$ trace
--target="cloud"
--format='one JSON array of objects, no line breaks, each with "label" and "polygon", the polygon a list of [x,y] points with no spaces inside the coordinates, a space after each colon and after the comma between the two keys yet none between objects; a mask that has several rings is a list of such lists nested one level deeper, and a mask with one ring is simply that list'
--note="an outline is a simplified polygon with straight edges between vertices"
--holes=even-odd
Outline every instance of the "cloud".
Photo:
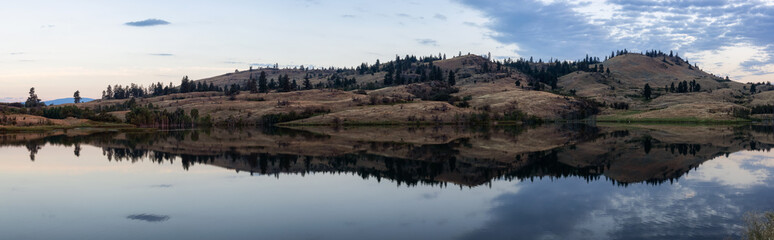
[{"label": "cloud", "polygon": [[437,197],[441,194],[438,192],[430,192],[426,193],[422,193],[421,196],[422,199],[426,199],[429,200],[439,198]]},{"label": "cloud", "polygon": [[[595,0],[579,1],[557,0],[531,0],[509,1],[483,0],[460,0],[463,4],[483,12],[491,18],[491,23],[486,26],[499,34],[494,38],[500,42],[518,44],[526,54],[544,58],[555,57],[573,60],[587,54],[599,56],[607,54],[610,50],[626,48],[630,50],[639,51],[652,49],[669,50],[676,50],[686,53],[708,51],[723,51],[737,43],[746,43],[762,50],[770,55],[774,55],[774,32],[767,29],[774,29],[774,6],[768,1],[748,1],[732,0],[728,1],[626,0]],[[774,57],[764,62],[756,61],[749,63],[748,69],[755,69],[774,63]],[[761,73],[737,74],[747,80]],[[700,65],[711,72],[726,70]],[[724,66],[737,64],[723,61]]]},{"label": "cloud", "polygon": [[345,14],[340,16],[343,18],[354,18],[357,16],[349,14]]},{"label": "cloud", "polygon": [[432,39],[416,39],[416,40],[419,44],[433,46],[437,46],[437,41]]},{"label": "cloud", "polygon": [[52,28],[56,26],[54,25],[49,24],[47,25],[41,25],[40,28]]},{"label": "cloud", "polygon": [[12,55],[21,55],[26,53],[23,52],[12,52],[8,54]]},{"label": "cloud", "polygon": [[158,19],[145,19],[147,20],[129,22],[125,23],[125,25],[137,27],[145,27],[161,25],[166,25],[171,23],[169,22],[164,20]]},{"label": "cloud", "polygon": [[137,220],[149,222],[162,222],[166,221],[170,219],[170,217],[166,215],[145,214],[137,214],[133,215],[130,215],[125,218],[132,220]]},{"label": "cloud", "polygon": [[685,56],[691,60],[691,62],[695,62],[707,69],[711,69],[714,74],[721,76],[729,76],[734,80],[742,80],[755,82],[770,81],[774,78],[774,71],[773,56],[766,47],[757,46],[750,43],[737,42],[730,45],[719,47],[715,49],[687,53]]},{"label": "cloud", "polygon": [[22,102],[26,100],[25,98],[21,97],[1,97],[0,100],[0,102],[9,103],[18,102]]},{"label": "cloud", "polygon": [[174,54],[168,53],[152,53],[148,55],[157,56],[165,56],[163,57],[170,56],[174,56]]},{"label": "cloud", "polygon": [[435,14],[433,17],[440,20],[445,20],[443,21],[447,20],[447,17],[445,15],[439,14]]}]

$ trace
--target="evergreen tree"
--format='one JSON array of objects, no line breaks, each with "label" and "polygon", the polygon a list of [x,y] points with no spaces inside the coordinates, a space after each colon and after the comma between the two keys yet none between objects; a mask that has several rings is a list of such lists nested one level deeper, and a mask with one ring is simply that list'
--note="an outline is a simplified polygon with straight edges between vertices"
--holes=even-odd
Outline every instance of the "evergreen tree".
[{"label": "evergreen tree", "polygon": [[456,85],[455,73],[451,70],[450,69],[448,76],[448,83],[451,87],[452,86]]},{"label": "evergreen tree", "polygon": [[261,72],[258,79],[258,88],[259,92],[265,93],[269,91],[266,74],[264,71],[261,71]]},{"label": "evergreen tree", "polygon": [[289,77],[287,74],[283,76],[279,76],[279,91],[284,92],[289,92],[291,89],[289,78]]},{"label": "evergreen tree", "polygon": [[257,93],[258,91],[258,85],[257,80],[253,75],[251,73],[248,81],[247,88],[251,93]]},{"label": "evergreen tree", "polygon": [[304,89],[311,89],[312,87],[312,85],[309,79],[308,73],[304,78],[304,80],[303,85]]},{"label": "evergreen tree", "polygon": [[644,98],[647,100],[651,99],[652,90],[649,84],[645,84],[644,88],[643,93]]},{"label": "evergreen tree", "polygon": [[30,108],[40,107],[45,105],[38,97],[35,92],[35,87],[31,88],[29,92],[29,96],[25,103],[25,107]]},{"label": "evergreen tree", "polygon": [[80,103],[81,101],[80,93],[77,89],[74,93],[73,97],[74,99],[74,103]]},{"label": "evergreen tree", "polygon": [[394,70],[393,63],[391,63],[386,66],[386,73],[384,77],[384,84],[385,86],[389,86],[393,84],[393,78]]},{"label": "evergreen tree", "polygon": [[112,86],[108,85],[107,89],[104,96],[103,95],[103,99],[112,99],[113,95],[113,93]]},{"label": "evergreen tree", "polygon": [[188,76],[184,76],[182,80],[181,81],[180,88],[180,92],[183,93],[191,92],[193,85],[192,87],[192,83],[189,79]]}]

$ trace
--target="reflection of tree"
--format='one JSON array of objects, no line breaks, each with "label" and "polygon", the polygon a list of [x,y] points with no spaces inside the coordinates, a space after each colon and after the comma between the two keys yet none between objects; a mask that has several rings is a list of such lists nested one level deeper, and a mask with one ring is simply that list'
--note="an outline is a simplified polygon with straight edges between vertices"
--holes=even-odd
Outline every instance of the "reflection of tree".
[{"label": "reflection of tree", "polygon": [[[104,156],[110,161],[128,161],[132,163],[146,159],[157,163],[173,163],[179,159],[186,170],[197,164],[205,164],[265,175],[325,173],[358,175],[363,178],[389,179],[400,185],[414,186],[418,184],[445,185],[449,182],[467,186],[486,184],[494,179],[527,180],[546,177],[553,178],[579,177],[593,182],[602,178],[623,186],[637,182],[656,184],[674,181],[712,157],[744,149],[769,149],[770,145],[755,141],[751,134],[757,129],[736,129],[730,139],[719,139],[734,142],[728,146],[718,147],[710,143],[681,143],[674,134],[669,135],[669,143],[657,132],[633,130],[616,130],[603,132],[597,127],[580,124],[571,124],[537,132],[554,134],[567,142],[550,150],[507,152],[490,155],[481,151],[481,141],[497,140],[499,144],[520,143],[519,147],[529,146],[529,137],[542,138],[546,136],[529,136],[531,130],[520,127],[503,129],[495,127],[465,129],[456,131],[475,131],[473,135],[459,135],[455,138],[437,128],[426,130],[421,127],[408,131],[415,134],[431,131],[427,138],[434,138],[434,144],[423,144],[359,139],[349,141],[355,151],[338,154],[289,154],[288,148],[300,140],[326,147],[332,136],[296,130],[264,130],[260,132],[234,129],[230,131],[216,130],[217,137],[210,131],[179,131],[124,133],[104,133],[76,136],[57,135],[24,143],[33,161],[40,147],[48,143],[56,145],[74,146],[74,155],[79,156],[82,142],[102,147]],[[244,137],[266,141],[262,143],[243,142]],[[471,148],[478,152],[470,155]]]},{"label": "reflection of tree", "polygon": [[37,141],[31,141],[26,144],[26,147],[30,153],[30,159],[31,161],[35,161],[35,156],[42,147],[41,146]]},{"label": "reflection of tree", "polygon": [[76,145],[75,143],[74,151],[74,155],[77,157],[81,156],[80,155],[81,147],[79,143],[77,143]]}]

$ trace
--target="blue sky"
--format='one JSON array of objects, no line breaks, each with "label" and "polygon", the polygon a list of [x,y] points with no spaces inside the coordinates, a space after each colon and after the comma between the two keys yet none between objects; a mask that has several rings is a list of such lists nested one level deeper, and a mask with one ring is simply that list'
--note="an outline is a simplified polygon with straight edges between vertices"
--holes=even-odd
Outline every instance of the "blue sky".
[{"label": "blue sky", "polygon": [[455,56],[458,52],[484,54],[490,52],[497,57],[528,57],[578,59],[585,55],[603,56],[615,49],[627,48],[634,51],[651,49],[674,50],[706,70],[740,81],[766,81],[774,79],[774,0],[758,1],[696,1],[646,0],[572,1],[550,0],[504,1],[488,0],[370,1],[333,1],[311,0],[282,1],[41,1],[7,1],[0,10],[0,66],[0,100],[23,99],[30,87],[35,87],[43,99],[70,97],[76,89],[87,97],[97,97],[108,84],[176,82],[184,75],[197,79],[264,64],[348,67],[405,54],[425,55],[443,53]]}]

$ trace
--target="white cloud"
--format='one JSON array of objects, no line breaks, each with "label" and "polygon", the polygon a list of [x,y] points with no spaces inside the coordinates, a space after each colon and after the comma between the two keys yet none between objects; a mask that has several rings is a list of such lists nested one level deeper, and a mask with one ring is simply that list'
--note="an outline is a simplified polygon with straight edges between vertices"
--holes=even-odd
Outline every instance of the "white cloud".
[{"label": "white cloud", "polygon": [[685,56],[692,62],[698,63],[701,68],[720,76],[729,76],[734,80],[741,80],[751,82],[769,81],[774,80],[774,64],[763,65],[749,68],[745,68],[743,64],[750,61],[755,62],[769,62],[773,58],[766,50],[769,46],[758,46],[748,43],[739,42],[731,45],[721,47],[717,49],[686,53]]},{"label": "white cloud", "polygon": [[[188,75],[195,79],[213,76],[248,67],[247,64],[228,64],[223,61],[247,63],[277,63],[281,65],[304,65],[348,67],[368,62],[391,60],[397,54],[403,56],[407,54],[422,56],[441,53],[456,55],[459,51],[483,54],[490,52],[495,56],[517,56],[517,44],[503,44],[493,39],[498,33],[487,28],[492,20],[483,12],[469,8],[454,0],[432,0],[400,5],[393,2],[319,1],[312,7],[300,7],[296,4],[254,2],[239,5],[208,2],[192,4],[183,11],[177,11],[179,4],[144,0],[124,3],[63,2],[50,0],[46,3],[18,3],[12,8],[0,8],[0,16],[15,21],[0,21],[0,35],[13,37],[4,38],[4,45],[15,47],[3,53],[25,51],[23,55],[0,54],[0,83],[5,84],[0,90],[0,96],[23,96],[32,84],[38,86],[41,95],[54,98],[71,96],[74,89],[80,89],[84,96],[99,95],[106,85],[118,84],[162,82],[179,82],[181,75]],[[175,23],[163,27],[131,28],[124,26],[124,22],[147,18],[148,16],[171,20]],[[147,53],[174,53],[175,57],[161,58]],[[415,39],[429,39],[438,41],[434,44],[423,44]],[[56,24],[56,28],[42,30],[38,27],[44,24]],[[113,9],[123,9],[115,14],[103,15]],[[395,15],[412,16],[407,18]]]},{"label": "white cloud", "polygon": [[684,178],[687,180],[693,180],[707,182],[715,182],[727,186],[738,188],[746,188],[757,185],[764,184],[771,174],[768,168],[774,166],[774,157],[771,153],[749,152],[741,152],[732,154],[728,158],[720,157],[703,163],[696,172],[689,174]]}]

